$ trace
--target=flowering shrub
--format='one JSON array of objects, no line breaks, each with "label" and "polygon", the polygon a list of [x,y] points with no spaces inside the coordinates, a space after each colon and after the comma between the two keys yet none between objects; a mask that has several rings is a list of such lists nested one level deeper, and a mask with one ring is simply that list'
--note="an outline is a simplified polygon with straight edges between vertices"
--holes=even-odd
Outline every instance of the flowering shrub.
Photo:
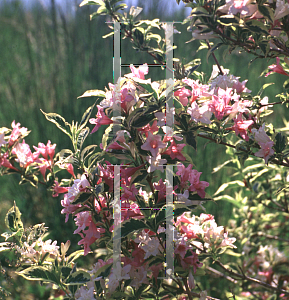
[{"label": "flowering shrub", "polygon": [[[288,242],[287,236],[280,237],[280,228],[288,223],[287,182],[288,153],[286,136],[266,123],[269,106],[287,102],[287,93],[279,95],[282,101],[271,103],[260,95],[253,96],[246,86],[247,80],[240,82],[239,78],[222,68],[217,60],[209,82],[204,82],[194,66],[176,65],[171,86],[145,78],[150,73],[147,63],[139,67],[130,66],[131,71],[106,90],[89,90],[79,97],[97,97],[96,103],[86,110],[80,122],[69,124],[61,115],[43,112],[47,120],[52,122],[72,140],[73,150],[64,149],[55,154],[56,145],[39,143],[34,153],[24,139],[30,132],[14,121],[10,128],[0,129],[0,163],[2,175],[16,173],[21,174],[21,182],[29,182],[35,186],[42,184],[51,191],[54,197],[63,194],[61,213],[73,218],[77,227],[73,234],[80,234],[78,245],[84,248],[65,257],[71,242],[59,245],[51,240],[44,241],[46,229],[42,223],[29,229],[23,227],[20,211],[15,203],[7,214],[5,222],[9,232],[2,234],[5,240],[0,249],[4,254],[13,249],[17,263],[21,267],[16,273],[27,279],[53,283],[65,299],[201,299],[213,299],[201,284],[202,278],[212,275],[225,278],[230,284],[221,296],[254,299],[288,299],[288,251],[281,245]],[[259,58],[286,55],[285,39],[280,38],[285,30],[288,11],[286,2],[231,1],[187,1],[193,9],[188,21],[195,38],[221,37],[221,42],[214,47],[207,41],[207,46],[212,55],[217,48],[228,43],[229,51],[238,46]],[[213,199],[205,191],[209,184],[201,179],[202,172],[195,169],[191,157],[183,150],[186,145],[192,150],[197,148],[197,137],[228,146],[232,159],[219,166],[215,171],[225,167],[235,169],[236,180],[223,184],[215,193],[214,200],[225,199],[235,204],[235,217],[227,227],[219,226],[212,215],[203,213],[199,216],[191,214],[197,207],[205,211],[205,202]],[[123,23],[124,37],[132,39],[139,49],[146,51],[158,62],[164,65],[165,53],[160,35],[151,36],[150,28],[162,29],[159,20],[138,22],[134,20],[140,10],[132,7],[128,15],[116,12],[125,6],[118,1],[84,0],[81,5],[94,4],[100,6],[94,16],[107,13],[116,21]],[[94,252],[97,260],[90,270],[78,270],[73,260]],[[101,129],[104,125],[106,129],[100,144],[83,147],[86,137]],[[277,66],[268,67],[271,71],[287,75],[278,57]],[[228,188],[243,187],[235,196],[221,194]],[[171,166],[173,170],[173,182],[162,177]],[[115,238],[120,235],[119,248],[121,252],[116,261]],[[69,177],[59,182],[56,174],[64,170]],[[167,268],[167,257],[173,258],[174,269]],[[168,110],[166,105],[171,96],[174,100],[174,107]],[[148,46],[151,39],[157,41],[159,49]],[[281,28],[278,38],[272,35],[277,25]],[[168,232],[176,233],[173,241],[167,241]],[[275,241],[277,246],[269,245],[261,237]],[[226,263],[222,262],[223,257],[237,258]],[[97,109],[96,118],[90,117],[96,104]],[[115,107],[121,112],[119,117],[114,116]],[[172,115],[174,120],[173,127],[168,125]],[[94,125],[90,133],[89,123]],[[118,208],[121,213],[116,219]]]}]

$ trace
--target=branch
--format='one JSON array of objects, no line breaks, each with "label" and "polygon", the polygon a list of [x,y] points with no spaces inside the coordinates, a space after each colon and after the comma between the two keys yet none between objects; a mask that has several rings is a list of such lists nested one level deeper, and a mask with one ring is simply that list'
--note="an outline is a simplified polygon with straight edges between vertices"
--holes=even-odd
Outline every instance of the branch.
[{"label": "branch", "polygon": [[257,237],[255,236],[264,237],[268,239],[271,239],[281,241],[288,243],[289,243],[289,240],[284,239],[277,237],[279,236],[268,235],[262,232],[257,232],[250,237]]},{"label": "branch", "polygon": [[[210,140],[218,144],[226,145],[226,146],[236,149],[236,146],[235,146],[231,144],[225,143],[227,142],[218,141],[210,137],[206,136],[202,134],[197,134],[197,136]],[[289,163],[281,162],[277,159],[271,159],[270,162],[273,163],[277,165],[281,165],[287,167],[289,167]],[[244,152],[248,153],[248,151],[242,149],[238,149]]]},{"label": "branch", "polygon": [[[224,74],[218,61],[214,53],[215,52],[211,52],[211,54],[216,63],[218,68],[221,75],[225,75]],[[206,42],[209,49],[211,49],[211,47],[207,39]]]},{"label": "branch", "polygon": [[220,277],[222,277],[235,284],[239,283],[236,281],[238,280],[233,279],[233,278],[222,273],[217,270],[214,269],[210,267],[206,267],[207,270],[215,274]]},{"label": "branch", "polygon": [[282,293],[287,296],[289,296],[289,292],[283,289],[276,287],[271,286],[270,284],[266,283],[254,278],[248,276],[244,274],[240,274],[232,270],[227,269],[220,261],[216,260],[214,262],[218,265],[225,271],[233,276],[234,276],[242,280],[247,280],[260,285],[264,287],[269,290],[276,291],[274,292]]}]

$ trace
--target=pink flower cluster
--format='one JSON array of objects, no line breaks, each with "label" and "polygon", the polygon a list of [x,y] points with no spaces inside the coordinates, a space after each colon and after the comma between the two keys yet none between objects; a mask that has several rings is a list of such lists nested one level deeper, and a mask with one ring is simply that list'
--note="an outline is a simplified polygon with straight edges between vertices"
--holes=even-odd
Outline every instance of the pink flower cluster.
[{"label": "pink flower cluster", "polygon": [[[190,240],[195,240],[195,245],[203,250],[208,249],[216,249],[222,247],[228,247],[237,248],[233,243],[237,240],[234,238],[229,238],[228,233],[224,232],[224,226],[217,226],[213,216],[208,214],[201,214],[199,218],[194,215],[192,217],[188,217],[186,212],[177,218],[175,225],[180,233],[186,238]],[[202,249],[204,244],[205,249]]]},{"label": "pink flower cluster", "polygon": [[[43,143],[38,143],[38,147],[34,146],[32,147],[36,150],[33,153],[30,148],[23,138],[29,134],[27,128],[21,127],[20,123],[15,124],[14,120],[11,125],[12,129],[13,128],[10,135],[6,137],[8,141],[5,140],[5,133],[0,133],[0,147],[4,147],[3,148],[5,152],[0,154],[0,166],[20,172],[18,168],[13,165],[11,161],[9,161],[9,150],[13,156],[14,155],[15,162],[19,164],[20,168],[26,169],[30,166],[39,170],[43,177],[46,182],[46,173],[47,169],[51,171],[54,165],[54,159],[56,144],[52,145],[50,139],[46,145]],[[59,182],[55,181],[54,195],[58,195],[58,193],[65,192],[65,190],[59,186]],[[61,168],[65,169],[74,176],[73,167],[71,164],[64,164]],[[21,144],[20,141],[21,139],[23,139]]]},{"label": "pink flower cluster", "polygon": [[[178,167],[177,165],[178,170],[175,174],[180,176],[180,183],[179,188],[180,186],[181,191],[183,191],[187,190],[191,192],[197,192],[200,197],[203,198],[205,197],[205,188],[209,186],[209,183],[205,181],[200,181],[200,175],[203,173],[191,168],[193,167],[190,163],[187,168],[182,164],[178,162]],[[175,190],[177,187],[179,186],[175,186]]]},{"label": "pink flower cluster", "polygon": [[269,158],[273,155],[274,155],[275,151],[271,148],[274,146],[274,143],[265,132],[265,123],[263,123],[263,124],[258,130],[256,129],[252,129],[252,133],[254,134],[255,139],[261,148],[260,150],[254,153],[256,155],[254,156],[260,157],[265,159],[265,163],[268,163]]}]

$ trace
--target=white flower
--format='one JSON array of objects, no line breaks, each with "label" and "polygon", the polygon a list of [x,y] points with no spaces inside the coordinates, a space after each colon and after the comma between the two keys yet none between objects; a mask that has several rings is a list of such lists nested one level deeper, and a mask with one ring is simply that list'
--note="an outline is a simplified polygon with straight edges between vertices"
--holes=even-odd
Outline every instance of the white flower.
[{"label": "white flower", "polygon": [[82,286],[81,285],[80,290],[79,288],[75,294],[75,298],[78,300],[95,300],[94,293],[94,288],[92,287],[88,290],[86,287]]},{"label": "white flower", "polygon": [[191,108],[190,106],[187,111],[191,116],[192,120],[196,122],[201,122],[205,124],[209,124],[211,123],[210,119],[212,115],[212,112],[210,112],[208,106],[206,105],[204,105],[200,107],[198,105],[195,101],[191,104]]},{"label": "white flower", "polygon": [[261,127],[258,130],[254,128],[251,130],[254,135],[254,137],[258,144],[259,143],[263,143],[272,142],[268,135],[266,134],[265,129],[265,123],[263,123]]},{"label": "white flower", "polygon": [[129,284],[137,289],[144,283],[145,284],[150,284],[147,278],[147,271],[144,266],[142,266],[136,269],[132,269],[130,272],[130,278],[134,280]]},{"label": "white flower", "polygon": [[4,137],[5,139],[5,134],[3,133],[1,134],[0,135],[0,147],[1,147],[9,142],[6,141],[5,141]]},{"label": "white flower", "polygon": [[136,243],[140,243],[138,247],[142,249],[146,252],[144,259],[145,259],[152,255],[155,256],[159,254],[161,249],[161,246],[158,239],[156,237],[152,237],[152,238],[143,230],[141,234],[134,240]]},{"label": "white flower", "polygon": [[289,14],[289,4],[283,0],[277,0],[276,3],[276,7],[274,15],[274,19],[276,20],[280,19]]},{"label": "white flower", "polygon": [[200,294],[200,296],[199,300],[206,300],[207,298],[207,292],[206,291],[202,291]]},{"label": "white flower", "polygon": [[174,132],[172,127],[167,126],[163,126],[161,127],[166,136],[171,138],[172,137],[176,139],[177,141],[181,141],[183,138],[179,136],[173,134]]},{"label": "white flower", "polygon": [[[74,184],[69,189],[67,195],[67,196],[71,203],[80,192],[81,187],[83,189],[90,186],[90,185],[84,173],[81,177],[81,179],[78,179],[74,180]],[[101,176],[103,175],[101,174],[100,174]]]},{"label": "white flower", "polygon": [[192,276],[192,272],[190,269],[188,280],[188,285],[190,289],[191,289],[195,288],[195,284],[193,274]]},{"label": "white flower", "polygon": [[54,255],[55,256],[59,255],[59,250],[58,252],[59,246],[57,246],[57,241],[54,241],[51,245],[52,240],[50,239],[44,242],[40,239],[39,240],[39,246],[41,246],[41,250],[42,254],[44,254],[48,252],[50,255]]},{"label": "white flower", "polygon": [[156,155],[158,156],[147,156],[147,161],[148,161],[150,165],[147,171],[150,173],[156,170],[161,170],[159,171],[163,172],[163,165],[167,163],[167,160],[161,158],[161,154]]},{"label": "white flower", "polygon": [[[218,76],[220,71],[218,66],[217,65],[213,65],[213,68],[210,79],[208,80],[211,80]],[[230,70],[228,69],[224,69],[222,65],[221,68],[221,69],[224,75],[228,74]]]}]

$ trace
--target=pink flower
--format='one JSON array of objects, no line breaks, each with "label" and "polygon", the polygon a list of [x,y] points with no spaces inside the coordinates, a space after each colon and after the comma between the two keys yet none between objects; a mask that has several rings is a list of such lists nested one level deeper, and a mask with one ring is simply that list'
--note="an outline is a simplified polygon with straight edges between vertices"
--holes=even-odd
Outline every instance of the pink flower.
[{"label": "pink flower", "polygon": [[13,121],[11,125],[13,129],[10,136],[9,142],[9,146],[13,145],[18,139],[19,138],[25,136],[29,133],[26,127],[20,127],[20,123],[15,124],[15,121]]},{"label": "pink flower", "polygon": [[1,134],[0,135],[0,147],[1,147],[9,142],[5,141],[5,134],[3,133]]},{"label": "pink flower", "polygon": [[12,154],[15,154],[17,157],[16,161],[19,163],[22,168],[25,168],[32,163],[36,161],[39,155],[39,153],[32,153],[28,144],[25,143],[25,141],[24,139],[22,143],[17,143],[15,147],[12,150]]},{"label": "pink flower", "polygon": [[76,177],[74,173],[73,165],[70,163],[66,164],[59,165],[60,168],[65,169],[74,177],[72,178],[76,178]]},{"label": "pink flower", "polygon": [[275,64],[269,66],[268,68],[272,70],[268,72],[265,76],[266,77],[270,75],[270,74],[274,72],[288,76],[289,76],[289,74],[286,72],[285,72],[283,68],[280,64],[280,58],[278,57],[276,57],[276,62],[277,62],[276,66]]},{"label": "pink flower", "polygon": [[66,195],[65,193],[63,201],[62,199],[61,202],[62,207],[65,207],[61,210],[61,214],[66,214],[65,221],[66,222],[67,222],[69,218],[69,214],[73,214],[76,210],[82,206],[81,204],[77,204],[75,205],[71,204],[70,198],[69,197],[67,193]]},{"label": "pink flower", "polygon": [[188,96],[189,98],[192,94],[192,92],[184,87],[182,87],[182,88],[174,92],[174,96],[178,96],[180,101],[183,106],[187,106],[188,102]]},{"label": "pink flower", "polygon": [[6,168],[15,169],[13,170],[20,171],[12,165],[8,159],[7,159],[9,155],[8,152],[7,150],[7,152],[2,154],[0,152],[0,166],[2,166]]},{"label": "pink flower", "polygon": [[272,148],[274,144],[274,142],[272,141],[264,143],[260,142],[259,144],[261,147],[262,148],[258,151],[254,153],[255,156],[260,157],[265,159],[265,163],[267,164],[270,157],[270,156],[274,155],[274,150]]},{"label": "pink flower", "polygon": [[209,183],[205,181],[200,181],[199,179],[202,172],[198,172],[197,170],[192,170],[190,173],[189,177],[189,181],[191,184],[190,188],[189,186],[189,191],[196,191],[201,198],[204,198],[205,196],[205,188],[209,186]]},{"label": "pink flower", "polygon": [[61,187],[58,182],[58,181],[55,180],[54,182],[55,184],[53,187],[53,192],[52,196],[55,197],[56,197],[60,194],[58,193],[65,193],[69,190],[68,189],[67,187]]},{"label": "pink flower", "polygon": [[199,80],[195,80],[197,81],[187,78],[182,79],[182,81],[192,88],[191,95],[190,104],[197,100],[199,98],[210,97],[211,95],[209,92],[209,87],[210,86],[199,83]]},{"label": "pink flower", "polygon": [[166,195],[166,186],[162,179],[160,179],[158,183],[153,182],[154,187],[158,192],[159,190],[158,197],[157,203],[164,199]]},{"label": "pink flower", "polygon": [[159,149],[165,148],[167,144],[163,143],[161,140],[162,137],[159,135],[154,135],[150,132],[149,131],[148,136],[146,141],[141,147],[141,149],[146,150],[151,152],[153,156],[157,156],[159,152]]},{"label": "pink flower", "polygon": [[239,134],[241,137],[247,141],[249,141],[249,137],[247,131],[250,126],[254,124],[254,121],[252,120],[243,120],[242,115],[243,114],[239,114],[235,120],[234,118],[234,125],[231,127],[226,129],[230,130],[229,129],[236,131],[235,132],[237,136]]},{"label": "pink flower", "polygon": [[90,124],[96,124],[96,125],[91,132],[91,134],[95,132],[99,129],[101,125],[108,125],[113,123],[113,122],[110,118],[106,116],[104,112],[104,108],[99,105],[97,105],[98,110],[97,117],[96,119],[93,118],[89,119]]},{"label": "pink flower", "polygon": [[147,75],[148,73],[148,67],[147,63],[145,64],[144,64],[140,66],[138,67],[140,68],[135,68],[131,63],[130,68],[132,73],[127,74],[126,76],[130,78],[136,77],[141,79],[145,79],[144,75]]},{"label": "pink flower", "polygon": [[137,128],[137,130],[143,133],[145,133],[146,137],[148,137],[148,133],[151,132],[152,134],[159,131],[159,127],[157,125],[158,121],[156,120],[155,120],[152,125],[151,127],[150,124],[148,124],[145,126],[141,128]]},{"label": "pink flower", "polygon": [[270,137],[266,134],[265,129],[265,123],[263,123],[261,127],[258,130],[254,128],[254,129],[251,130],[254,135],[255,140],[259,143],[264,143],[269,142],[271,141]]},{"label": "pink flower", "polygon": [[193,266],[193,270],[195,274],[198,267],[199,269],[203,264],[199,262],[197,254],[191,250],[190,251],[192,255],[185,258],[181,259],[181,264],[184,269],[188,269],[192,266]]},{"label": "pink flower", "polygon": [[44,179],[45,182],[45,177],[46,171],[47,169],[51,169],[51,161],[49,161],[43,158],[41,158],[37,160],[37,168],[39,168],[40,172],[42,175]]},{"label": "pink flower", "polygon": [[256,12],[257,10],[257,6],[253,4],[251,4],[252,0],[226,0],[226,4],[220,7],[218,10],[226,14],[232,14],[236,15],[236,14],[240,13],[240,17],[244,17],[249,16]]},{"label": "pink flower", "polygon": [[221,88],[217,88],[216,93],[212,96],[212,100],[209,104],[209,106],[215,115],[218,120],[221,120],[224,116],[229,114],[231,111],[231,106],[229,105],[230,99],[231,101],[232,95],[231,97],[232,88],[228,88],[225,90]]},{"label": "pink flower", "polygon": [[157,282],[157,278],[159,274],[160,271],[164,269],[164,267],[162,263],[158,263],[160,264],[150,266],[150,270],[152,270],[153,276],[155,280],[155,282]]},{"label": "pink flower", "polygon": [[78,226],[78,227],[74,232],[75,235],[81,231],[85,230],[85,228],[89,226],[92,219],[90,213],[88,211],[84,211],[77,214],[76,213],[75,222],[76,226]]},{"label": "pink flower", "polygon": [[[39,142],[38,147],[33,146],[33,147],[36,151],[36,153],[40,154],[47,160],[50,158],[51,161],[53,158],[54,157],[56,144],[51,145],[51,141],[49,140],[46,145],[42,143],[40,143]],[[49,158],[48,157],[49,155]]]},{"label": "pink flower", "polygon": [[[89,248],[97,239],[101,238],[101,233],[105,233],[105,229],[96,227],[96,226],[92,220],[91,221],[87,230],[83,230],[82,229],[83,233],[79,233],[83,239],[78,242],[78,245],[84,245],[84,255],[87,255],[91,249]],[[85,234],[86,236],[83,235]]]},{"label": "pink flower", "polygon": [[162,153],[164,154],[171,155],[169,156],[173,159],[177,158],[177,159],[182,161],[186,160],[186,159],[181,152],[182,150],[186,145],[187,144],[176,144],[174,140],[172,140],[170,145],[165,152]]},{"label": "pink flower", "polygon": [[208,105],[204,105],[200,107],[198,105],[196,102],[194,102],[190,105],[192,106],[188,108],[187,111],[191,116],[191,117],[194,122],[201,122],[206,124],[210,124],[211,123],[210,119],[212,115],[212,113],[209,109]]},{"label": "pink flower", "polygon": [[114,187],[114,166],[113,166],[107,161],[106,160],[107,165],[102,165],[98,164],[98,166],[97,166],[99,170],[99,175],[104,182],[109,186],[109,192],[112,192]]}]

